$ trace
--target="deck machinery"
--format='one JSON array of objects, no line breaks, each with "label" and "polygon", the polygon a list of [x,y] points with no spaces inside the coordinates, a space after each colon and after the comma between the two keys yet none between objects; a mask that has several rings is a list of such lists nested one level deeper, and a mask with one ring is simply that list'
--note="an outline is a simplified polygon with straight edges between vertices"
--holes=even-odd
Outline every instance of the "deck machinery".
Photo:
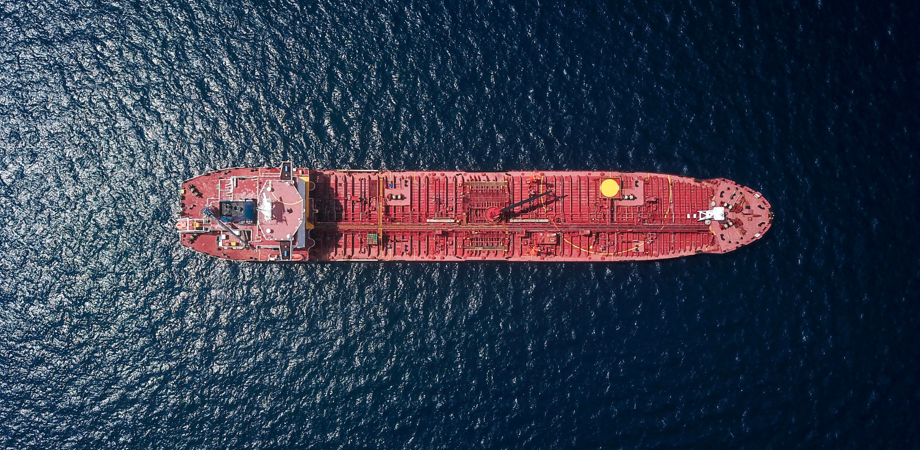
[{"label": "deck machinery", "polygon": [[234,168],[209,173],[185,181],[181,188],[181,209],[177,226],[182,246],[223,259],[254,261],[609,261],[665,259],[701,253],[725,253],[763,237],[774,217],[769,203],[756,191],[725,179],[701,180],[664,174],[605,171],[475,172],[308,170],[284,163],[278,168]]}]

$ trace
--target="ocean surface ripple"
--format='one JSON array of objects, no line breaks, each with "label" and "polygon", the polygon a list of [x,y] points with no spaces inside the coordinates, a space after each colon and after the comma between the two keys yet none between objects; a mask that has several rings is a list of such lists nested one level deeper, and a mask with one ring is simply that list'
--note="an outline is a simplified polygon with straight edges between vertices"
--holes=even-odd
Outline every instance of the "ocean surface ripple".
[{"label": "ocean surface ripple", "polygon": [[[920,392],[917,351],[920,274],[917,202],[920,146],[918,8],[907,3],[764,1],[748,3],[678,1],[650,7],[643,2],[423,1],[241,1],[0,0],[0,367],[0,448],[703,448],[919,448]],[[181,180],[227,166],[275,166],[287,159],[302,167],[407,170],[610,170],[666,172],[702,178],[726,177],[764,192],[778,216],[766,239],[728,255],[620,264],[241,264],[215,260],[181,248],[172,228]]]}]

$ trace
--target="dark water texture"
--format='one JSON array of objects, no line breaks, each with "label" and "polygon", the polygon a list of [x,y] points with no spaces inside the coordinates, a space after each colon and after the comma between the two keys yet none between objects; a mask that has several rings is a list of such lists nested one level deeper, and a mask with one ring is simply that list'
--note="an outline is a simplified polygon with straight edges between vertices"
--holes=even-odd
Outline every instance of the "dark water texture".
[{"label": "dark water texture", "polygon": [[[911,3],[759,1],[743,4],[715,1],[641,2],[405,1],[291,2],[2,0],[0,4],[0,408],[0,446],[8,448],[746,448],[919,448],[920,409],[918,374],[918,152],[920,148],[918,8]],[[181,180],[225,166],[274,166],[285,159],[313,168],[656,171],[700,177],[727,177],[760,190],[773,202],[778,218],[766,239],[732,254],[654,263],[596,264],[237,264],[200,256],[180,247],[172,228]]]}]

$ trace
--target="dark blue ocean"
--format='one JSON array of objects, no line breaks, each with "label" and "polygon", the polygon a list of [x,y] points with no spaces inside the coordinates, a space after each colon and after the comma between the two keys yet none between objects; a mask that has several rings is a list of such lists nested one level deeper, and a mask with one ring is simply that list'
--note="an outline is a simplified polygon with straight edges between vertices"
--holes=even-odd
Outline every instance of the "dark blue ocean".
[{"label": "dark blue ocean", "polygon": [[[914,2],[728,1],[436,1],[0,0],[0,447],[14,449],[186,448],[445,449],[920,449],[920,210],[916,199],[920,191],[920,6]],[[705,178],[726,177],[760,191],[772,202],[777,219],[766,238],[733,253],[659,262],[571,264],[426,263],[244,264],[207,258],[181,247],[173,230],[181,180],[227,166],[276,166],[286,159],[301,167],[406,170],[598,170],[653,171]]]}]

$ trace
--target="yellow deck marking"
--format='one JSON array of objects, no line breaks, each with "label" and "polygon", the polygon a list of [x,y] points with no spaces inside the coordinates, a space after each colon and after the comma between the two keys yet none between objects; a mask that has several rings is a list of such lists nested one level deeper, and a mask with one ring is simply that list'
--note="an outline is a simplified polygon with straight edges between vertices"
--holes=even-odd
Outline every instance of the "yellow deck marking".
[{"label": "yellow deck marking", "polygon": [[610,198],[614,197],[620,192],[620,187],[616,180],[612,179],[606,179],[601,183],[600,188],[601,193],[603,197]]}]

